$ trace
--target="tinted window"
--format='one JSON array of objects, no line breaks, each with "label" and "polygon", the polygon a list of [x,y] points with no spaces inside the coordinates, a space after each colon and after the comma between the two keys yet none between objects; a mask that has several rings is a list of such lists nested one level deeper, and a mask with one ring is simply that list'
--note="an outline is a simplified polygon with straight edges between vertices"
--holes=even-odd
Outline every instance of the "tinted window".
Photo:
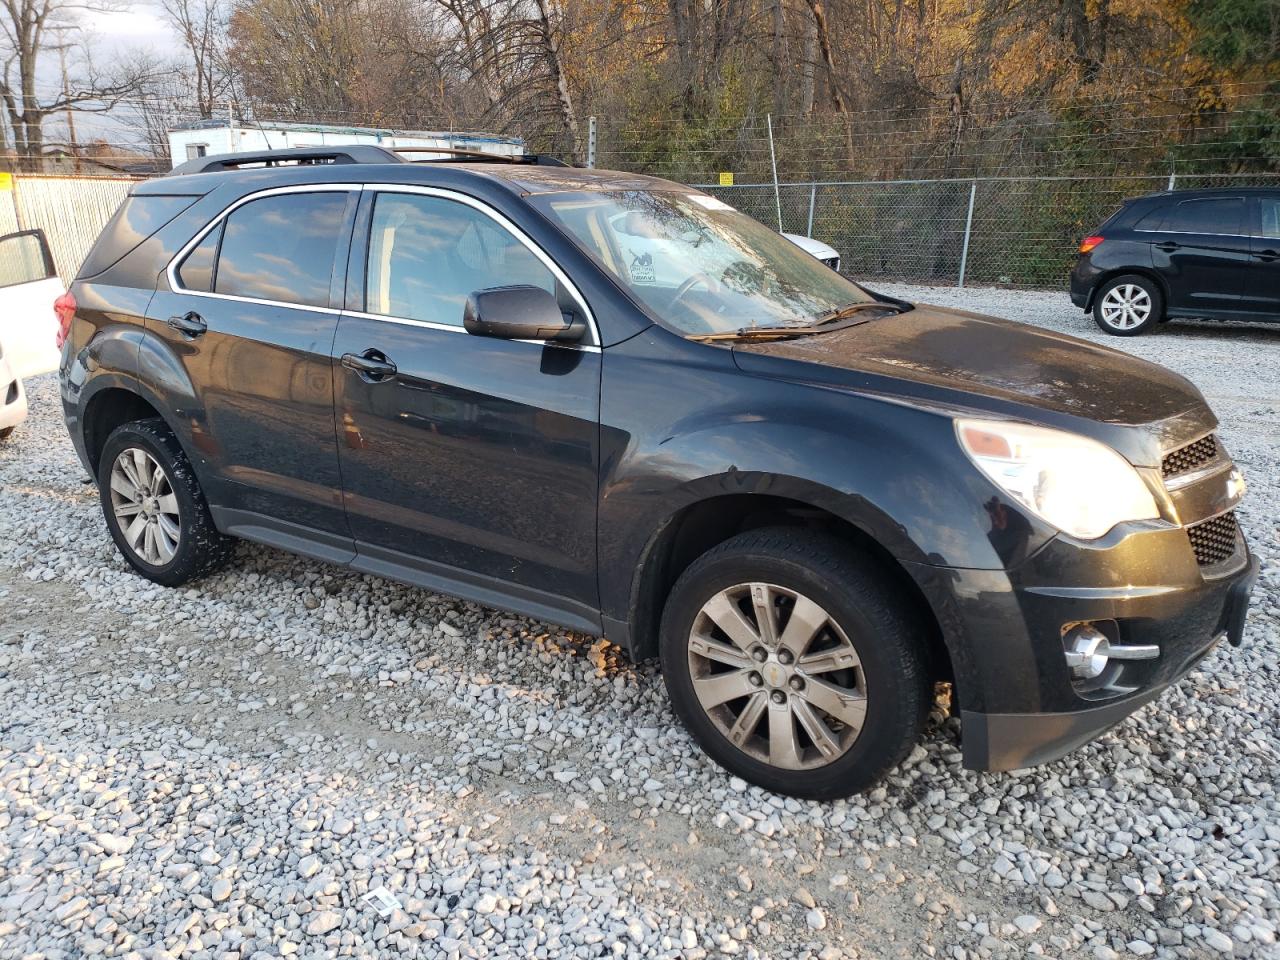
[{"label": "tinted window", "polygon": [[1163,230],[1181,232],[1238,235],[1245,235],[1245,200],[1241,198],[1215,198],[1207,199],[1182,201],[1170,210],[1163,225]]},{"label": "tinted window", "polygon": [[366,312],[461,326],[465,301],[475,290],[528,283],[556,293],[555,276],[519,240],[484,214],[464,204],[438,197],[385,193],[376,198],[371,225],[366,291]]},{"label": "tinted window", "polygon": [[196,196],[140,195],[127,197],[101,233],[81,266],[78,276],[89,277],[100,273],[114,264],[197,200]]},{"label": "tinted window", "polygon": [[182,287],[189,290],[207,292],[212,290],[215,259],[222,234],[223,224],[221,221],[187,256],[178,269],[178,278]]},{"label": "tinted window", "polygon": [[1280,197],[1263,197],[1259,199],[1261,218],[1261,236],[1268,238],[1280,239]]},{"label": "tinted window", "polygon": [[314,306],[328,306],[332,272],[347,200],[345,191],[273,195],[244,204],[227,217],[218,259],[214,289],[218,293]]},{"label": "tinted window", "polygon": [[34,231],[16,233],[0,238],[0,288],[45,279],[53,275],[46,247],[42,236]]}]

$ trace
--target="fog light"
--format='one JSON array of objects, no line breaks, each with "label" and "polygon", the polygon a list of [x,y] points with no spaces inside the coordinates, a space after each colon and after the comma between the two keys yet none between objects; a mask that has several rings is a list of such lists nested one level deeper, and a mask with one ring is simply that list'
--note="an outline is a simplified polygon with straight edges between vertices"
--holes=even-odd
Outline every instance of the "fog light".
[{"label": "fog light", "polygon": [[1158,658],[1160,651],[1156,645],[1126,645],[1112,644],[1109,638],[1092,623],[1082,623],[1071,627],[1064,635],[1065,658],[1074,678],[1084,680],[1092,680],[1102,675],[1111,660],[1141,660]]}]

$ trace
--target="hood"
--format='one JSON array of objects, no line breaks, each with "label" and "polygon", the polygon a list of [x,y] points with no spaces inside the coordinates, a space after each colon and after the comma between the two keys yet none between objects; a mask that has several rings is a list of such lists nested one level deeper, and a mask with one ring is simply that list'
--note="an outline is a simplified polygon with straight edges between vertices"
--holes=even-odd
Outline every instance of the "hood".
[{"label": "hood", "polygon": [[734,344],[735,361],[744,372],[859,390],[956,412],[986,414],[1035,421],[1094,436],[1119,450],[1138,466],[1158,466],[1163,451],[1191,441],[1217,425],[1199,390],[1183,377],[1163,367],[1087,341],[1024,324],[928,305],[919,305],[905,313],[822,334],[781,341]]}]

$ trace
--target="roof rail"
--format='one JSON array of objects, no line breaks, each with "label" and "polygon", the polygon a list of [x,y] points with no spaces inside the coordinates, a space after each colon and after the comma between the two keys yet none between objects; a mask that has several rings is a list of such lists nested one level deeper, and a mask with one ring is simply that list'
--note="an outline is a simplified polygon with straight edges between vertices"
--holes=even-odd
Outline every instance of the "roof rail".
[{"label": "roof rail", "polygon": [[190,160],[174,168],[168,175],[173,176],[233,170],[248,166],[257,166],[344,164],[394,163],[406,162],[399,155],[385,148],[369,144],[352,144],[211,155]]},{"label": "roof rail", "polygon": [[564,162],[550,155],[536,154],[503,155],[484,151],[431,146],[387,148],[370,144],[351,144],[211,155],[186,161],[169,172],[168,177],[211,172],[223,172],[254,166],[393,163],[413,162],[401,154],[435,154],[434,162],[462,161],[525,164],[548,166],[569,166]]}]

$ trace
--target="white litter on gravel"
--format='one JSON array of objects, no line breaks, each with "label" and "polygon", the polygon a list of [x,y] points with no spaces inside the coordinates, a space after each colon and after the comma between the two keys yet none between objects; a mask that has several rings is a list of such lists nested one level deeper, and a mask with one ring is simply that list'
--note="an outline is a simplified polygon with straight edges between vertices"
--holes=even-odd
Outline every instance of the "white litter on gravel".
[{"label": "white litter on gravel", "polygon": [[1275,648],[1280,627],[1280,327],[1178,323],[1133,341],[1106,337],[1059,294],[891,288],[894,293],[1021,319],[1097,340],[1169,365],[1199,384],[1223,421],[1222,434],[1252,486],[1241,519],[1264,566],[1243,649],[1220,648],[1174,690],[1072,757],[1028,772],[987,776],[960,770],[956,723],[942,723],[880,789],[845,802],[814,804],[776,797],[725,776],[700,754],[672,717],[653,666],[630,666],[601,640],[246,544],[230,569],[189,589],[165,590],[133,576],[117,556],[65,432],[52,377],[30,383],[32,416],[0,450],[0,956],[254,957],[395,954],[430,957],[921,957],[1275,957],[1280,911],[1280,669]]}]

